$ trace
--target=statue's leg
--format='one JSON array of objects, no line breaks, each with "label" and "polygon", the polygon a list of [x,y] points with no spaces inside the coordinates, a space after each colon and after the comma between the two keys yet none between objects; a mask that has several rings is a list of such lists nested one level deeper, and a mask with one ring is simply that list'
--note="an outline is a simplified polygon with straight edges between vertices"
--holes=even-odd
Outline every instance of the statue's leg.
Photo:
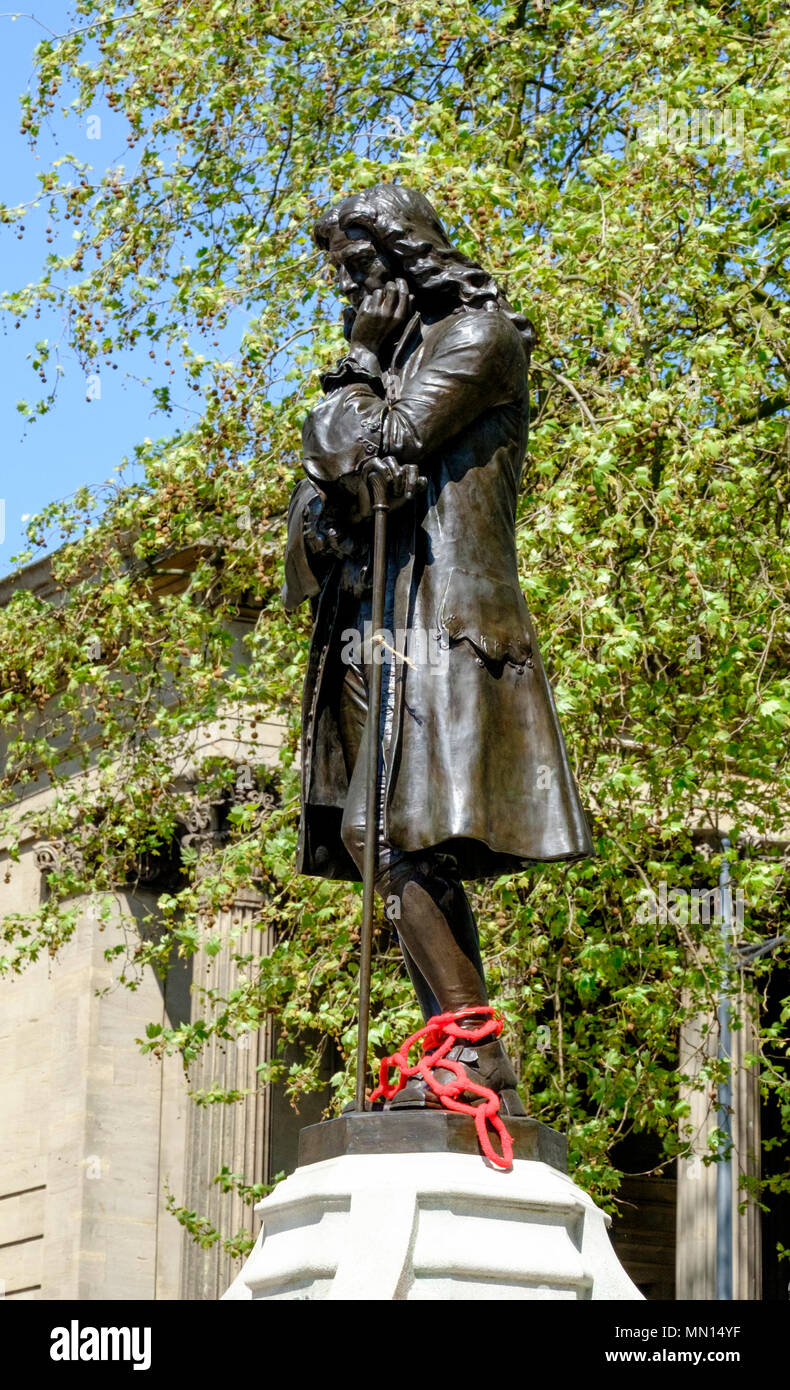
[{"label": "statue's leg", "polygon": [[398,931],[404,946],[428,983],[439,1004],[441,1012],[452,1011],[471,1005],[488,1005],[488,999],[476,925],[470,904],[461,884],[445,877],[427,857],[402,855],[382,847],[385,862],[377,879],[377,890],[389,900],[393,900],[399,910]]},{"label": "statue's leg", "polygon": [[410,979],[418,1001],[422,1015],[425,1021],[441,1012],[441,1008],[427,981],[411,956],[399,932],[398,939],[407,973]]}]

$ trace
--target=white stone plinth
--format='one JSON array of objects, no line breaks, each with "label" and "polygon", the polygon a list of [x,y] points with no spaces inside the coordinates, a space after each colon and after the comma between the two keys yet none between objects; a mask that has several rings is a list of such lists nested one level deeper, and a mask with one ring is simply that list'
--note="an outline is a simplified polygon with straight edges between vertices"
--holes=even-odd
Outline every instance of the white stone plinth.
[{"label": "white stone plinth", "polygon": [[346,1154],[299,1168],[255,1208],[264,1222],[256,1245],[224,1299],[328,1300],[563,1300],[568,1299],[635,1300],[643,1298],[618,1261],[606,1232],[610,1220],[568,1176],[540,1161],[517,1159],[508,1173],[494,1168],[479,1156],[455,1153]]}]

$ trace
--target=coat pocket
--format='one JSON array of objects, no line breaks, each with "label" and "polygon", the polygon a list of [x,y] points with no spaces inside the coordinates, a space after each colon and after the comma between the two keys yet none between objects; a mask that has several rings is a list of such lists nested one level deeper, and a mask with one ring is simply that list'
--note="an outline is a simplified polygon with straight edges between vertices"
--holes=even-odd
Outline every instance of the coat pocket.
[{"label": "coat pocket", "polygon": [[451,641],[467,640],[481,656],[494,663],[512,662],[516,666],[532,665],[532,653],[527,624],[529,620],[525,600],[517,587],[485,575],[454,567],[449,575],[439,611],[439,624]]}]

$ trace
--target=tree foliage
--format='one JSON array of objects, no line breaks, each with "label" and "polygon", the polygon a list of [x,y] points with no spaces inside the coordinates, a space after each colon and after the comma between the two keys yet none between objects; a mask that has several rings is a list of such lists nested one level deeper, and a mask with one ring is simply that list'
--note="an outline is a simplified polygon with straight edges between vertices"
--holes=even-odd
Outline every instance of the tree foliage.
[{"label": "tree foliage", "polygon": [[[598,859],[482,885],[476,896],[492,989],[504,1008],[532,1114],[568,1130],[578,1180],[601,1195],[618,1187],[612,1144],[632,1131],[659,1135],[666,1160],[681,1149],[677,1042],[682,1017],[713,1006],[721,977],[717,928],[640,913],[639,889],[715,884],[720,853],[703,854],[692,828],[758,839],[733,869],[747,903],[744,943],[783,934],[786,866],[766,846],[786,835],[789,775],[788,310],[790,18],[780,3],[716,3],[434,0],[256,3],[251,0],[81,0],[68,33],[37,46],[37,88],[23,99],[23,125],[34,147],[45,125],[107,103],[128,128],[128,159],[102,173],[67,155],[39,174],[38,204],[55,230],[68,223],[73,245],[50,253],[38,282],[7,295],[7,310],[20,323],[43,306],[63,314],[68,340],[88,372],[145,344],[164,437],[135,451],[145,479],[97,502],[87,490],[31,524],[33,549],[58,532],[56,603],[20,590],[0,616],[0,711],[13,732],[2,785],[6,833],[14,839],[19,791],[41,767],[59,790],[44,829],[84,825],[86,871],[51,874],[49,898],[37,913],[3,919],[7,969],[57,949],[73,927],[73,893],[122,882],[140,856],[172,841],[180,802],[170,771],[191,733],[212,720],[275,714],[286,722],[276,809],[264,836],[242,811],[222,856],[198,885],[190,863],[178,889],[160,894],[155,932],[135,931],[134,967],[206,949],[212,911],[254,874],[267,888],[260,921],[278,926],[274,955],[240,961],[243,985],[230,1000],[208,996],[203,1019],[149,1037],[146,1047],[180,1049],[188,1063],[211,1030],[232,1038],[273,1011],[287,1039],[317,1030],[334,1038],[349,1066],[335,1078],[339,1104],[352,1090],[359,895],[351,888],[293,877],[298,791],[295,763],[308,617],[286,620],[278,603],[287,497],[300,469],[299,426],[341,341],[338,304],[310,241],[310,224],[331,197],[389,177],[424,189],[459,246],[494,272],[514,305],[537,323],[533,425],[517,521],[522,585],[536,622],[583,793],[595,819]],[[381,1054],[417,1020],[390,938],[382,931],[375,970],[373,1044]],[[762,1084],[790,1108],[781,1027],[761,1024]],[[162,595],[156,581],[160,557],[192,551],[192,569],[183,591]],[[177,368],[192,389],[195,423],[174,428],[169,385]],[[262,608],[242,661],[233,647],[233,623],[252,594]],[[35,360],[46,389],[27,414],[51,408],[51,364],[46,343]],[[756,996],[787,953],[786,946],[754,963]],[[290,1081],[295,1092],[316,1082],[311,1050]],[[228,767],[204,766],[207,795],[226,785]],[[697,1083],[709,1089],[722,1068],[711,1062]],[[29,212],[9,207],[2,216],[14,228]]]}]

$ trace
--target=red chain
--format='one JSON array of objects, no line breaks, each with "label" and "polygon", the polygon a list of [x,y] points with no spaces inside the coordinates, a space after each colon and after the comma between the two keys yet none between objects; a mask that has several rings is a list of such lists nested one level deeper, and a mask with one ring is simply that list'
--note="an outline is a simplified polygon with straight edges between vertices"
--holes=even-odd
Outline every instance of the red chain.
[{"label": "red chain", "polygon": [[[451,1111],[470,1115],[474,1120],[479,1142],[484,1155],[492,1164],[506,1170],[512,1166],[513,1149],[512,1140],[499,1114],[500,1098],[493,1090],[472,1080],[461,1064],[446,1055],[457,1042],[475,1043],[501,1034],[504,1022],[492,1007],[474,1008],[475,1015],[490,1015],[478,1028],[464,1027],[460,1020],[470,1015],[470,1009],[433,1016],[422,1029],[410,1036],[397,1051],[380,1061],[378,1086],[371,1095],[371,1103],[380,1098],[390,1100],[405,1087],[407,1080],[416,1075],[421,1076],[443,1105]],[[442,1084],[432,1073],[437,1066],[453,1072],[455,1079]],[[409,1064],[408,1052],[419,1039],[422,1043],[422,1055],[414,1065]],[[489,1123],[499,1136],[501,1155],[494,1151],[487,1127]],[[457,1099],[466,1092],[482,1097],[482,1103],[475,1104]],[[400,1070],[398,1084],[390,1085],[389,1073],[395,1066]]]}]

